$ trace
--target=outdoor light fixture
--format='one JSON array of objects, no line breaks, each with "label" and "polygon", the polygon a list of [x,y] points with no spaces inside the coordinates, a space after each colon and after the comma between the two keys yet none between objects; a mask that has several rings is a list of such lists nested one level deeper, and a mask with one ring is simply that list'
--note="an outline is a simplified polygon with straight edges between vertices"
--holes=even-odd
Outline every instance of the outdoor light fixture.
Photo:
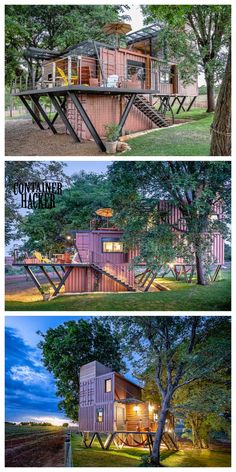
[{"label": "outdoor light fixture", "polygon": [[72,239],[70,235],[67,235],[66,238],[69,242],[71,239]]},{"label": "outdoor light fixture", "polygon": [[139,410],[138,404],[137,406],[136,404],[133,408],[136,413],[137,414]]},{"label": "outdoor light fixture", "polygon": [[150,412],[153,411],[154,407],[153,405],[149,404],[148,408]]}]

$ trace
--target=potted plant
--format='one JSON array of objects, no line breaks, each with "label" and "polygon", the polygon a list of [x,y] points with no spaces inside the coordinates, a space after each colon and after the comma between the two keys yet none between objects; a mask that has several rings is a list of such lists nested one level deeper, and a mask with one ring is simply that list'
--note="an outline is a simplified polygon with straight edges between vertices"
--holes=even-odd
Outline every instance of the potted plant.
[{"label": "potted plant", "polygon": [[105,125],[105,134],[106,142],[105,140],[106,151],[108,154],[112,154],[116,153],[117,144],[120,132],[120,126],[114,123],[110,123]]}]

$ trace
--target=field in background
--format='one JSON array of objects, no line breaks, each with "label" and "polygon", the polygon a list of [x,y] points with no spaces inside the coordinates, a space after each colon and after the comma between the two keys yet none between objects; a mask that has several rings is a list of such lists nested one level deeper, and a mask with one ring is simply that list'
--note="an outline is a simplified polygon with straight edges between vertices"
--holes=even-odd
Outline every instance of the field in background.
[{"label": "field in background", "polygon": [[5,467],[64,467],[64,444],[65,428],[53,426],[34,426],[6,425],[5,430]]}]

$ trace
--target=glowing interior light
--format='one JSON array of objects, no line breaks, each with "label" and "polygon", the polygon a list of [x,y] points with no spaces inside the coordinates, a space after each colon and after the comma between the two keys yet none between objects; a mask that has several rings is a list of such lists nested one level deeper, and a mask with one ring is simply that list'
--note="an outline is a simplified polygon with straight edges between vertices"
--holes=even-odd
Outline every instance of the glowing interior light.
[{"label": "glowing interior light", "polygon": [[135,412],[138,412],[139,408],[136,404],[133,408]]}]

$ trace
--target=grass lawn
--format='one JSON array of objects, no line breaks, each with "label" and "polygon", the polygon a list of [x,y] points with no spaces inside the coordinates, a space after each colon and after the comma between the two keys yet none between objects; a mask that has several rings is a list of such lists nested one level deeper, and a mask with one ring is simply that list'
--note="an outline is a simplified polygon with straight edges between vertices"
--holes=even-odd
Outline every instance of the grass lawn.
[{"label": "grass lawn", "polygon": [[134,138],[128,140],[127,142],[130,146],[131,150],[124,153],[124,156],[176,156],[205,156],[209,155],[210,147],[210,128],[213,118],[213,113],[208,114],[202,109],[194,109],[188,113],[184,111],[175,117],[178,119],[188,119],[194,121],[172,128],[167,128],[159,130]]},{"label": "grass lawn", "polygon": [[[86,449],[82,444],[80,436],[74,435],[72,437],[72,447],[73,467],[141,467],[141,459],[148,455],[147,449],[135,448],[126,448],[118,449],[112,446],[109,451],[103,451],[96,441],[94,442],[91,449]],[[162,451],[161,456],[162,465],[168,467],[230,467],[230,454],[228,453],[205,450],[183,450],[175,452],[167,451]]]},{"label": "grass lawn", "polygon": [[[229,311],[231,308],[231,281],[230,272],[223,271],[222,279],[208,286],[199,286],[195,284],[189,284],[168,279],[164,282],[171,288],[171,291],[156,292],[116,293],[99,293],[83,294],[71,296],[61,296],[48,302],[44,301],[27,302],[13,301],[6,301],[6,311],[93,311],[179,311]],[[160,279],[162,283],[164,279]]]}]

